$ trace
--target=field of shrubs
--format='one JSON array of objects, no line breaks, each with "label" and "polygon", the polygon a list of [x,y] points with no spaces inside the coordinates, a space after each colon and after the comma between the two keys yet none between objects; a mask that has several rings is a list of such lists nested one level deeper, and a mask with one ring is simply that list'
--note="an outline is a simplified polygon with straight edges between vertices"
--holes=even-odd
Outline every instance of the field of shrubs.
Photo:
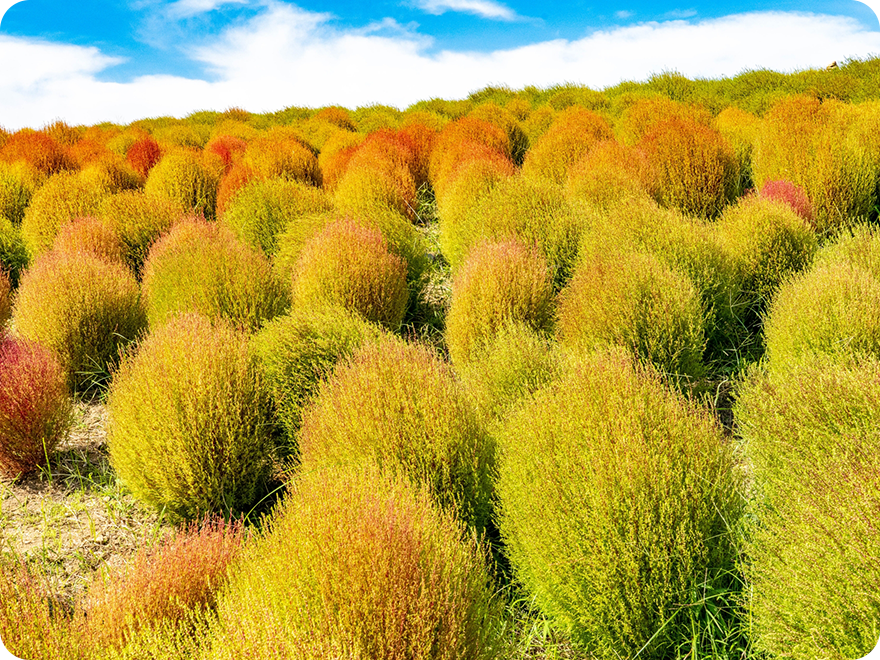
[{"label": "field of shrubs", "polygon": [[486,659],[528,658],[663,659],[857,659],[875,648],[880,631],[880,58],[789,74],[756,70],[720,80],[690,80],[671,72],[600,91],[569,85],[540,89],[486,88],[460,101],[426,100],[404,110],[384,106],[297,108],[257,115],[238,108],[133,122],[0,131],[0,470],[6,511],[25,491],[45,509],[84,413],[101,439],[88,450],[105,465],[102,485],[161,532],[137,535],[139,523],[107,523],[102,534],[128,533],[135,540],[115,561],[93,560],[59,581],[58,563],[22,545],[23,529],[0,524],[0,639],[18,657],[35,659]]}]

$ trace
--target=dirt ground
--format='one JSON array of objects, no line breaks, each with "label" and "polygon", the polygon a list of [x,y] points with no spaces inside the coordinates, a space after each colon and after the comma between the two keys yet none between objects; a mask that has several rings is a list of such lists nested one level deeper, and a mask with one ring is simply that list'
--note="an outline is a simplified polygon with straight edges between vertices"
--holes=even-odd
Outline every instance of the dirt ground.
[{"label": "dirt ground", "polygon": [[120,567],[142,543],[151,543],[172,528],[156,512],[137,502],[118,482],[110,465],[106,442],[106,413],[103,405],[79,403],[76,410],[76,420],[70,436],[55,451],[49,467],[13,480],[0,478],[0,552],[17,556],[45,572],[61,597],[72,600],[82,591],[98,569]]}]

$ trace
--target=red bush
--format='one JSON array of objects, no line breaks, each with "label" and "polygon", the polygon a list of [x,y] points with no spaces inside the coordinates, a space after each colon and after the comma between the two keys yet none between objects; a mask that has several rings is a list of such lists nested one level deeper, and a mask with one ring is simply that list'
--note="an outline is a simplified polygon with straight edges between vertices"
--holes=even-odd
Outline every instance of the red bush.
[{"label": "red bush", "polygon": [[804,189],[800,186],[786,180],[767,181],[761,188],[759,195],[764,198],[787,203],[801,217],[815,227],[816,221],[814,208]]},{"label": "red bush", "polygon": [[149,136],[145,136],[131,145],[126,154],[126,158],[133,168],[144,177],[148,175],[153,166],[158,163],[161,157],[161,149],[157,141]]},{"label": "red bush", "polygon": [[12,477],[32,470],[39,465],[44,464],[55,447],[68,431],[72,420],[72,408],[66,383],[66,375],[54,354],[40,344],[7,336],[0,336],[0,473]]},{"label": "red bush", "polygon": [[47,176],[66,169],[75,169],[75,165],[62,146],[54,139],[45,133],[28,129],[23,129],[10,136],[0,151],[0,160],[8,162],[25,161]]},{"label": "red bush", "polygon": [[247,148],[248,143],[242,138],[229,135],[219,135],[209,141],[204,150],[217,154],[221,159],[225,168],[229,168],[236,159],[244,153]]}]

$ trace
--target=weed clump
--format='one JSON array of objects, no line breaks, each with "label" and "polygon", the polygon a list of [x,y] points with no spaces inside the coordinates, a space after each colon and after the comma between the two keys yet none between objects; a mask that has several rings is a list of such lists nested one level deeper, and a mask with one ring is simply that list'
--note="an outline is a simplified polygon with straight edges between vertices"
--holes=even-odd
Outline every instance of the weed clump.
[{"label": "weed clump", "polygon": [[218,660],[246,657],[267,659],[281,654],[311,660],[341,655],[422,660],[488,660],[500,656],[499,607],[485,563],[485,549],[464,532],[450,512],[438,510],[426,490],[370,467],[360,470],[332,468],[315,472],[302,472],[291,482],[287,498],[269,523],[269,530],[251,545],[234,567],[228,588],[221,597],[218,621],[207,658]]},{"label": "weed clump", "polygon": [[522,323],[536,331],[547,331],[551,329],[555,309],[552,279],[543,255],[536,250],[514,240],[495,243],[486,241],[473,249],[453,281],[452,296],[446,322],[446,338],[452,360],[457,366],[462,365],[503,327],[510,322]]},{"label": "weed clump", "polygon": [[247,336],[222,319],[213,322],[198,314],[184,314],[151,332],[123,361],[115,375],[108,394],[109,433],[108,438],[111,462],[119,475],[137,498],[180,519],[193,520],[212,513],[233,516],[249,512],[268,491],[274,470],[275,450],[270,401],[248,349]]},{"label": "weed clump", "polygon": [[225,226],[196,218],[188,218],[178,222],[152,246],[143,270],[143,291],[150,327],[156,327],[180,312],[197,312],[213,319],[225,318],[239,326],[255,331],[267,320],[283,312],[289,304],[288,291],[275,276],[268,260],[262,252],[242,242]]},{"label": "weed clump", "polygon": [[0,472],[7,477],[16,477],[47,463],[56,446],[67,434],[72,424],[72,408],[65,374],[57,358],[47,349],[37,343],[0,333]]},{"label": "weed clump", "polygon": [[706,593],[736,601],[735,548],[731,532],[740,517],[739,479],[730,447],[710,414],[669,390],[656,371],[638,366],[620,352],[599,352],[582,361],[568,377],[538,392],[532,399],[508,417],[497,437],[501,457],[497,484],[501,533],[515,574],[541,611],[588,652],[599,658],[635,657],[668,658],[696,646],[709,652],[713,632],[703,622],[710,611],[730,625],[731,613],[722,602],[704,598]]},{"label": "weed clump", "polygon": [[705,313],[699,293],[689,279],[650,253],[609,251],[604,253],[597,250],[583,257],[570,283],[560,294],[557,324],[557,334],[561,345],[579,352],[588,352],[606,345],[623,346],[636,358],[653,364],[665,375],[701,378],[705,370],[702,360],[706,342],[704,329]]},{"label": "weed clump", "polygon": [[403,475],[428,489],[439,504],[456,508],[461,520],[481,531],[489,524],[492,506],[494,446],[484,431],[476,414],[450,370],[431,349],[389,338],[366,344],[335,371],[334,376],[321,387],[313,404],[304,412],[300,440],[303,471],[341,464],[359,464],[378,462],[386,470]]},{"label": "weed clump", "polygon": [[288,443],[285,453],[294,453],[303,412],[316,393],[320,384],[330,376],[338,363],[351,355],[367,341],[378,340],[384,333],[380,327],[365,320],[359,315],[338,307],[298,308],[267,323],[251,340],[251,345],[274,403],[275,413],[286,434]]},{"label": "weed clump", "polygon": [[367,320],[378,323],[394,331],[400,328],[409,298],[409,290],[407,286],[407,263],[389,250],[388,243],[379,231],[350,220],[340,219],[329,224],[304,245],[293,274],[293,304],[298,307],[337,305],[361,314]]},{"label": "weed clump", "polygon": [[51,251],[36,260],[22,277],[16,299],[13,320],[18,333],[23,337],[42,344],[56,353],[70,383],[76,392],[88,391],[105,379],[119,359],[120,351],[144,329],[146,320],[138,286],[133,274],[122,264],[110,262],[83,251],[71,252]]},{"label": "weed clump", "polygon": [[[880,362],[874,357],[847,357],[840,355],[807,357],[781,376],[755,370],[739,385],[734,413],[755,479],[744,567],[749,587],[747,603],[755,651],[802,660],[819,657],[840,658],[863,657],[875,647],[880,603],[875,595],[880,591],[880,575],[874,550],[880,542],[876,522],[880,514],[880,472],[877,429],[880,422],[877,403],[880,392]],[[813,299],[809,307],[823,303]]]}]

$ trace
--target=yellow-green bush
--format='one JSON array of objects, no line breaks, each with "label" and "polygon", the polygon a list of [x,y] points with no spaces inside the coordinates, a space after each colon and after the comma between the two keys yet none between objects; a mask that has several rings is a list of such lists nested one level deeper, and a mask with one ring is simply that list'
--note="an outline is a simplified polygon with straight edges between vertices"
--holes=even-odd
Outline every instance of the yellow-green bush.
[{"label": "yellow-green bush", "polygon": [[125,260],[135,273],[140,275],[152,244],[164,233],[185,216],[186,210],[181,204],[158,194],[148,194],[138,191],[125,191],[105,198],[98,209],[98,217],[113,229],[123,243]]},{"label": "yellow-green bush", "polygon": [[600,352],[586,359],[570,376],[540,391],[506,420],[498,435],[500,462],[497,486],[502,537],[515,574],[539,609],[588,653],[600,658],[665,658],[710,652],[705,625],[712,612],[719,624],[731,614],[711,595],[731,596],[736,551],[731,533],[741,513],[739,478],[730,447],[710,413],[669,390],[657,372],[636,366],[620,352]]},{"label": "yellow-green bush", "polygon": [[529,150],[529,140],[515,116],[507,109],[493,102],[485,102],[475,107],[467,114],[470,117],[486,121],[500,128],[507,134],[510,147],[510,156],[514,164],[519,165],[523,164],[523,160]]},{"label": "yellow-green bush", "polygon": [[558,285],[563,284],[570,275],[576,256],[581,229],[566,200],[562,187],[540,179],[533,179],[522,176],[514,176],[500,180],[457,224],[451,226],[442,216],[440,224],[440,245],[454,272],[462,266],[469,251],[483,240],[497,241],[515,239],[527,244],[536,244],[543,253]]},{"label": "yellow-green bush", "polygon": [[446,321],[446,339],[452,361],[458,366],[462,366],[505,325],[512,322],[520,322],[537,331],[547,331],[551,329],[555,307],[551,274],[541,253],[515,240],[498,242],[483,242],[470,251],[464,263],[453,280],[451,301]]},{"label": "yellow-green bush", "polygon": [[656,177],[652,176],[649,163],[643,152],[631,146],[625,146],[614,140],[606,140],[595,145],[580,159],[569,168],[567,177],[564,182],[566,195],[570,202],[581,201],[602,207],[612,206],[630,197],[638,197],[656,193]]},{"label": "yellow-green bush", "polygon": [[344,174],[336,186],[334,193],[334,200],[338,208],[344,213],[355,215],[369,213],[371,209],[391,209],[411,220],[415,219],[417,189],[411,171],[406,164],[381,155],[363,152],[359,149],[353,155]]},{"label": "yellow-green bush", "polygon": [[165,155],[149,172],[144,190],[148,195],[160,195],[182,206],[189,211],[200,213],[210,219],[214,217],[219,179],[219,172],[206,165],[199,152],[184,150],[175,150]]},{"label": "yellow-green bush", "polygon": [[775,373],[783,373],[790,370],[803,360],[818,355],[832,356],[842,359],[852,355],[864,355],[880,357],[880,282],[875,275],[857,265],[845,261],[821,266],[792,278],[781,286],[769,307],[764,324],[768,369]]},{"label": "yellow-green bush", "polygon": [[448,176],[474,152],[487,151],[512,161],[510,141],[508,136],[503,130],[487,121],[473,117],[464,117],[448,124],[438,133],[431,154],[429,165],[430,180],[436,191],[442,189]]},{"label": "yellow-green bush", "polygon": [[702,359],[706,343],[704,324],[705,312],[699,293],[689,278],[672,268],[651,253],[597,250],[582,257],[569,285],[560,293],[557,326],[557,334],[561,345],[579,352],[587,352],[609,345],[622,346],[638,359],[654,364],[660,371],[673,377],[701,377],[705,370]]},{"label": "yellow-green bush", "polygon": [[493,491],[492,474],[495,462],[494,445],[486,433],[477,414],[448,366],[429,348],[390,337],[367,343],[336,369],[332,377],[321,386],[312,404],[303,414],[300,444],[303,472],[340,464],[363,464],[377,461],[386,470],[403,475],[428,489],[439,505],[455,507],[461,520],[482,532],[490,522]]},{"label": "yellow-green bush", "polygon": [[284,231],[287,226],[301,216],[330,211],[331,205],[322,190],[294,180],[274,179],[270,180],[255,180],[239,190],[228,206],[222,218],[222,222],[231,228],[239,238],[254,247],[260,249],[270,257],[277,251],[278,235]]},{"label": "yellow-green bush", "polygon": [[664,97],[656,96],[649,98],[636,98],[621,114],[615,123],[615,132],[617,136],[624,144],[635,145],[654,129],[658,123],[670,120],[679,120],[689,123],[695,123],[707,126],[711,125],[711,115],[703,106],[687,103],[683,103]]},{"label": "yellow-green bush", "polygon": [[700,217],[713,218],[739,193],[738,187],[740,176],[734,150],[717,131],[697,121],[672,118],[657,121],[636,145],[644,153],[649,165],[649,172],[653,180],[651,187],[658,202],[667,207],[677,208],[688,214]]},{"label": "yellow-green bush", "polygon": [[755,196],[747,196],[734,205],[728,207],[715,224],[715,237],[731,260],[740,293],[738,316],[742,325],[753,330],[759,325],[761,315],[780,284],[791,274],[808,267],[817,248],[817,237],[811,225],[794,211],[788,204]]},{"label": "yellow-green bush", "polygon": [[52,176],[33,196],[25,212],[21,227],[21,235],[28,252],[32,259],[50,249],[57,233],[63,225],[78,217],[95,216],[104,198],[110,194],[109,190],[96,180],[83,178],[77,173],[64,172]]},{"label": "yellow-green bush", "polygon": [[197,218],[188,218],[178,222],[152,246],[143,270],[143,292],[150,326],[154,328],[180,312],[198,312],[212,319],[226,318],[235,325],[256,330],[266,321],[283,312],[289,304],[287,289],[276,277],[268,260],[263,253],[237,239],[229,228]]},{"label": "yellow-green bush", "polygon": [[3,331],[0,322],[0,474],[13,478],[47,464],[57,445],[67,436],[73,421],[73,412],[65,373],[55,355],[49,350],[37,343],[8,336]]},{"label": "yellow-green bush", "polygon": [[522,171],[526,175],[544,178],[560,185],[564,184],[571,168],[599,143],[613,138],[612,129],[602,117],[582,107],[573,106],[557,114],[549,128],[533,145],[527,153],[523,162]]},{"label": "yellow-green bush", "polygon": [[298,307],[337,305],[360,314],[366,319],[380,324],[394,331],[400,328],[409,298],[406,261],[389,251],[388,243],[378,230],[350,220],[338,219],[327,225],[304,245],[293,272],[292,287],[293,304]]},{"label": "yellow-green bush", "polygon": [[87,390],[114,368],[124,347],[138,336],[147,323],[136,279],[125,265],[109,262],[86,252],[70,252],[50,251],[37,259],[23,275],[17,293],[13,317],[13,322],[19,335],[42,344],[56,353],[71,385],[78,393]]},{"label": "yellow-green bush", "polygon": [[12,222],[3,216],[0,216],[0,263],[0,267],[5,269],[13,287],[16,288],[21,272],[25,269],[29,262],[28,254],[19,230]]},{"label": "yellow-green bush", "polygon": [[360,471],[333,469],[301,474],[290,484],[288,496],[268,525],[270,529],[250,546],[233,569],[229,588],[223,593],[206,660],[223,660],[244,657],[266,660],[280,656],[317,660],[333,657],[404,658],[415,660],[489,660],[501,656],[500,610],[485,562],[485,549],[464,532],[449,512],[438,510],[425,490],[369,468]]},{"label": "yellow-green bush", "polygon": [[2,260],[0,260],[0,333],[11,316],[12,312],[12,285],[5,269],[4,269]]},{"label": "yellow-green bush", "polygon": [[[734,413],[754,480],[749,531],[744,558],[748,587],[748,608],[755,652],[801,660],[820,658],[858,658],[869,654],[877,642],[880,613],[880,570],[875,557],[880,537],[876,523],[880,515],[880,440],[877,433],[880,426],[880,361],[872,358],[848,359],[841,355],[808,358],[780,377],[755,371],[739,386]],[[810,308],[825,301],[810,300]]]},{"label": "yellow-green bush", "polygon": [[733,148],[738,165],[739,179],[736,188],[740,193],[752,187],[752,161],[754,148],[761,128],[761,119],[754,115],[735,106],[728,106],[717,115],[712,122],[712,127],[720,133]]},{"label": "yellow-green bush", "polygon": [[14,224],[18,225],[22,222],[25,211],[37,186],[31,183],[32,179],[27,176],[27,169],[19,165],[11,165],[0,162],[0,216],[4,216]]},{"label": "yellow-green bush", "polygon": [[137,498],[180,519],[195,519],[215,512],[230,516],[248,512],[268,492],[274,468],[275,451],[270,400],[248,348],[247,336],[222,319],[213,322],[198,314],[183,314],[151,332],[121,364],[109,389],[107,404],[109,419],[108,442],[111,462],[120,478]]},{"label": "yellow-green bush", "polygon": [[473,353],[465,365],[456,367],[468,396],[488,423],[501,418],[522,401],[561,376],[564,362],[554,341],[544,333],[535,331],[529,324],[520,322],[508,322],[501,327]]},{"label": "yellow-green bush", "polygon": [[267,323],[251,340],[251,345],[268,388],[272,396],[276,416],[287,436],[288,446],[283,449],[286,455],[296,451],[296,438],[300,428],[303,409],[308,405],[322,381],[329,377],[338,362],[349,356],[365,342],[379,339],[384,333],[380,327],[365,320],[359,315],[339,307],[311,307],[296,309]]},{"label": "yellow-green bush", "polygon": [[244,161],[255,169],[262,178],[279,178],[298,181],[319,187],[321,183],[321,173],[315,153],[300,136],[287,127],[274,127],[265,134],[250,141],[244,156]]}]

